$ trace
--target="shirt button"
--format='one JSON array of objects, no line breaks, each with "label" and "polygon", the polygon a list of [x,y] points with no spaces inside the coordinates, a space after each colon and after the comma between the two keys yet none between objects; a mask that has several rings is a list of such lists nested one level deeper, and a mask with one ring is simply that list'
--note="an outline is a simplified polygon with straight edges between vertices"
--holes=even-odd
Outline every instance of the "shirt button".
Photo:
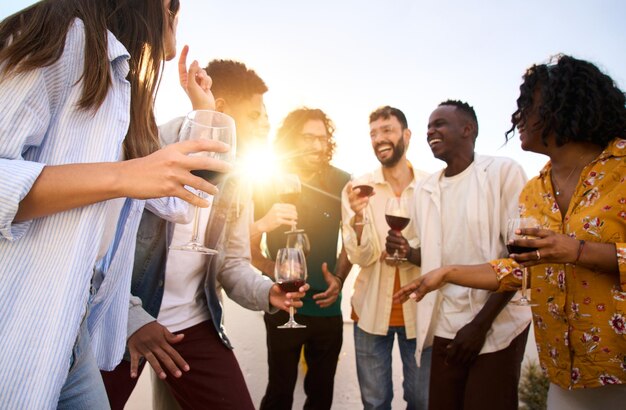
[{"label": "shirt button", "polygon": [[163,280],[159,280],[158,285],[158,287],[163,287],[164,283],[164,282]]}]

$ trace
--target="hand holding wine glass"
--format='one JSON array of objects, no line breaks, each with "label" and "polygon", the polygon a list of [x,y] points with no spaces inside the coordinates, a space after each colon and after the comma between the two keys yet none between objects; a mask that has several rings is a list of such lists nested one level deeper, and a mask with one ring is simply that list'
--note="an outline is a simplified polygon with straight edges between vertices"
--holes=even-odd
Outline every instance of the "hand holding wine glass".
[{"label": "hand holding wine glass", "polygon": [[307,234],[302,230],[294,232],[288,232],[286,244],[286,248],[291,248],[300,249],[304,254],[306,258],[308,256],[311,248],[310,242]]},{"label": "hand holding wine glass", "polygon": [[[515,239],[525,239],[526,237],[518,233],[520,229],[529,228],[534,228],[539,226],[538,222],[533,217],[528,217],[526,218],[512,218],[508,220],[507,231],[507,249],[510,255],[511,254],[537,253],[539,255],[537,248],[520,246],[515,244]],[[530,299],[527,295],[528,281],[528,268],[523,266],[522,275],[522,282],[521,295],[520,299],[511,301],[510,303],[522,306],[537,306],[534,304],[530,303]]]},{"label": "hand holding wine glass", "polygon": [[[399,197],[394,197],[387,200],[385,211],[385,218],[390,228],[399,233],[405,228],[407,227],[410,222],[408,203],[405,198]],[[400,256],[397,249],[394,252],[393,256],[384,258],[387,261],[395,265],[408,260],[405,258]]]},{"label": "hand holding wine glass", "polygon": [[[235,159],[236,149],[236,143],[235,124],[233,119],[225,114],[213,111],[201,110],[197,110],[188,114],[183,122],[179,135],[181,141],[194,140],[201,139],[219,141],[229,145],[231,150],[222,153],[214,152],[198,152],[190,155],[198,157],[205,157],[216,158],[226,162],[233,163]],[[188,243],[181,245],[174,245],[170,246],[170,250],[178,250],[202,253],[207,254],[215,254],[216,251],[205,246],[199,242],[199,208],[195,206],[192,236]],[[195,175],[203,178],[214,185],[217,185],[226,174],[213,170],[207,170],[203,169],[190,171]],[[203,196],[204,192],[199,194]]]},{"label": "hand holding wine glass", "polygon": [[[276,282],[284,292],[298,292],[301,287],[305,285],[307,274],[306,260],[302,250],[294,248],[283,248],[278,250],[275,263],[275,268],[274,273]],[[294,308],[290,306],[290,317],[288,322],[277,328],[302,328],[307,327],[296,322],[294,318]]]},{"label": "hand holding wine glass", "polygon": [[[281,203],[287,203],[295,206],[299,199],[302,189],[300,180],[297,174],[289,173],[278,175],[276,182],[277,186],[276,187],[278,193],[279,199]],[[288,235],[299,232],[305,232],[301,229],[297,229],[295,223],[288,232],[284,233]]]},{"label": "hand holding wine glass", "polygon": [[375,194],[373,184],[368,177],[362,177],[351,180],[352,189],[348,196],[351,208],[357,215],[362,215],[362,219],[354,224],[356,225],[365,225],[370,223],[368,219],[366,209],[369,203],[369,197]]}]

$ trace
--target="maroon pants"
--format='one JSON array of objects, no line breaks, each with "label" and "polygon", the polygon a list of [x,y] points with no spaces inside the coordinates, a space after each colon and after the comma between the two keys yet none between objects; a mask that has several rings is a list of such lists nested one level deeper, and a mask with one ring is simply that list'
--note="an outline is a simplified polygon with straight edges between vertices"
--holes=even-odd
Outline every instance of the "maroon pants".
[{"label": "maroon pants", "polygon": [[[230,409],[234,410],[247,409],[253,410],[254,406],[238,363],[233,352],[222,343],[212,323],[204,322],[176,333],[184,333],[186,337],[174,347],[190,366],[190,372],[184,372],[182,378],[176,378],[168,372],[165,380],[175,398],[183,409]],[[115,370],[108,372],[102,372],[104,382],[112,409],[118,409],[122,410],[137,382],[130,378],[130,362],[122,361]]]},{"label": "maroon pants", "polygon": [[456,364],[447,359],[447,346],[452,340],[438,337],[434,337],[432,356],[429,395],[429,410],[505,410],[518,408],[518,386],[522,362],[525,350],[529,326],[523,332],[514,339],[507,348],[499,351],[480,355],[469,365]]}]

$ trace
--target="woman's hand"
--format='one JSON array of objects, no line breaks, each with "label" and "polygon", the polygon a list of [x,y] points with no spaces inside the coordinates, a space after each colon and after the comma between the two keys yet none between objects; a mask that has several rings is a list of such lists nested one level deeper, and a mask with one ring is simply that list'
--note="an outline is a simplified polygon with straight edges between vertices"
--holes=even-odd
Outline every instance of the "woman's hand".
[{"label": "woman's hand", "polygon": [[187,70],[187,57],[189,48],[186,44],[181,51],[178,65],[180,85],[188,96],[192,104],[193,110],[215,110],[215,99],[210,89],[212,85],[212,80],[207,74],[205,70],[200,67],[198,62],[195,59]]},{"label": "woman's hand", "polygon": [[212,195],[218,192],[217,188],[206,180],[193,175],[190,171],[203,169],[226,173],[230,171],[232,166],[225,161],[205,156],[191,156],[187,154],[201,151],[218,152],[227,152],[231,147],[219,141],[198,139],[200,140],[190,140],[169,145],[145,157],[126,161],[119,163],[118,182],[118,196],[145,199],[171,196],[180,198],[194,205],[202,207],[208,206],[207,202],[184,187],[188,186]]},{"label": "woman's hand", "polygon": [[444,266],[421,276],[408,284],[400,288],[393,296],[394,303],[403,303],[410,298],[415,300],[417,302],[421,301],[428,293],[440,288],[446,283],[445,279],[446,275],[451,268],[447,266]]},{"label": "woman's hand", "polygon": [[575,263],[577,260],[580,243],[579,241],[565,234],[557,233],[547,229],[535,228],[524,228],[517,231],[520,235],[532,237],[531,238],[519,239],[510,242],[514,245],[533,248],[537,248],[537,251],[509,255],[519,263],[527,267],[547,263],[557,263],[561,264],[568,263]]}]

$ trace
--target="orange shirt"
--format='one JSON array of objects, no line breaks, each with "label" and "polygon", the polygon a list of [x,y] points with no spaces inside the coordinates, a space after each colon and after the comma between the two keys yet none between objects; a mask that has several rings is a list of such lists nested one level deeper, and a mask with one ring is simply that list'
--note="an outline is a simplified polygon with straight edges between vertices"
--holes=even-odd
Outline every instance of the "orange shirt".
[{"label": "orange shirt", "polygon": [[[538,176],[529,182],[520,195],[520,215],[536,218],[544,228],[590,242],[615,243],[620,274],[601,272],[568,264],[542,264],[530,268],[532,300],[540,305],[532,308],[535,333],[540,362],[552,382],[566,389],[584,388],[626,383],[626,139],[614,139],[601,155],[584,168],[572,198],[570,208],[563,219],[553,195],[553,187],[550,176],[551,163],[547,164]],[[520,266],[510,259],[501,259],[490,262],[499,277],[501,290],[519,288],[521,275]]]}]

